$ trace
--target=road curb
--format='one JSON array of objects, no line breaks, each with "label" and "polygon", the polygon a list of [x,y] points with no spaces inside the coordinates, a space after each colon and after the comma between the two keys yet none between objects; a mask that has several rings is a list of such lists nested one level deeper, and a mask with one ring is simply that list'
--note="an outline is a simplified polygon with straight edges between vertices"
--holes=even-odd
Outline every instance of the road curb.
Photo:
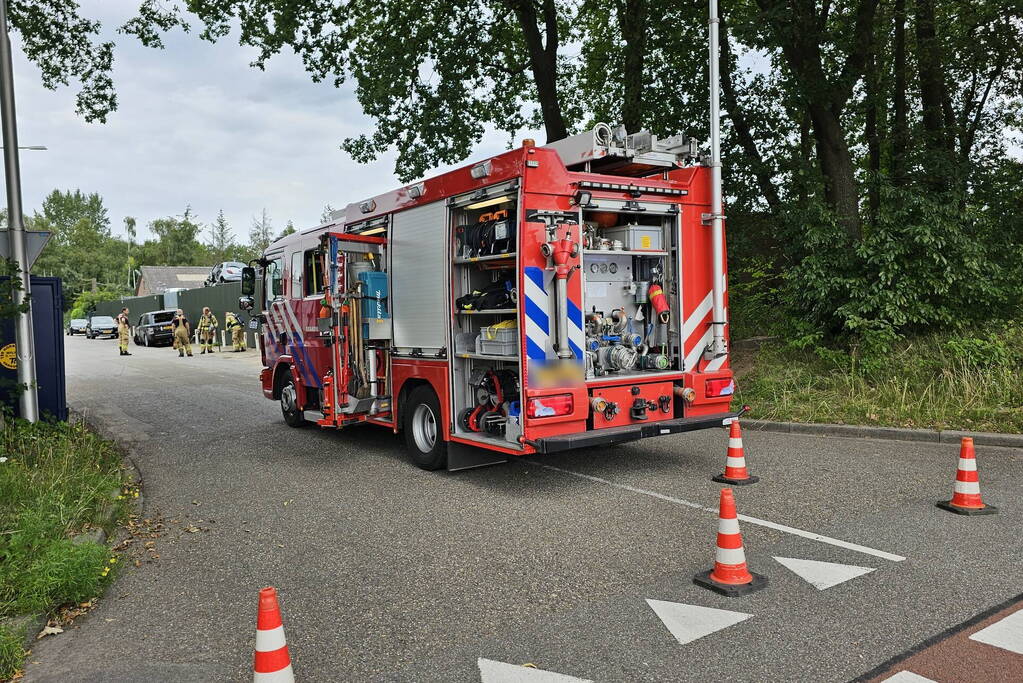
[{"label": "road curb", "polygon": [[763,420],[749,420],[741,422],[744,428],[761,431],[849,438],[865,438],[885,440],[921,442],[947,444],[958,444],[963,437],[972,437],[977,446],[1001,447],[1023,449],[1023,434],[1016,434],[981,432],[973,432],[958,430],[931,430],[853,425],[782,422]]}]

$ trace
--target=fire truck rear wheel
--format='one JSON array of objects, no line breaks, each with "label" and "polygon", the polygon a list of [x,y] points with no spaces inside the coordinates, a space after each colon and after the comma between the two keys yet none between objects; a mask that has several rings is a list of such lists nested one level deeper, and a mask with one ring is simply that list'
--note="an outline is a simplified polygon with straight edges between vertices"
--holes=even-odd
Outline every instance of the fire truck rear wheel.
[{"label": "fire truck rear wheel", "polygon": [[293,379],[289,373],[286,373],[281,381],[280,392],[280,403],[283,417],[287,425],[295,428],[304,426],[306,422],[304,418],[303,412],[297,404],[297,391]]},{"label": "fire truck rear wheel", "polygon": [[434,391],[429,386],[419,386],[409,394],[406,406],[403,411],[404,419],[403,431],[406,445],[415,464],[423,470],[436,470],[445,467],[447,462],[447,443],[442,439],[441,413],[439,401]]}]

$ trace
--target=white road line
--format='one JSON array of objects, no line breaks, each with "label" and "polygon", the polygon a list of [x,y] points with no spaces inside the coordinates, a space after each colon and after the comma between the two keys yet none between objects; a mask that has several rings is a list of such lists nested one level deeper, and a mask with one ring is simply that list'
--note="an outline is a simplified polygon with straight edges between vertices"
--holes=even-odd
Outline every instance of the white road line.
[{"label": "white road line", "polygon": [[[847,549],[896,562],[904,561],[906,557],[880,550],[769,521],[745,515],[739,514],[738,519],[744,522],[768,528],[823,543]],[[664,501],[717,514],[719,509],[704,506],[693,502],[644,489],[560,468],[554,466],[532,461],[540,467],[590,481],[607,485],[620,489],[649,496]]]},{"label": "white road line", "polygon": [[708,509],[699,504],[647,490],[638,488],[623,484],[615,483],[608,480],[593,476],[562,469],[554,466],[539,463],[535,463],[544,468],[564,473],[569,475],[621,489],[650,496],[664,501],[702,510]]}]

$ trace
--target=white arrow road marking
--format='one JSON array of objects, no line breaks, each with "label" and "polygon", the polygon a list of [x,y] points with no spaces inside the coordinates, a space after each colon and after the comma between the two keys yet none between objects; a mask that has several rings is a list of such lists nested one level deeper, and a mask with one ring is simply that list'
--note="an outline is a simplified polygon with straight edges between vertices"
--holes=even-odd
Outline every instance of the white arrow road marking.
[{"label": "white arrow road marking", "polygon": [[478,665],[482,683],[594,683],[590,680],[578,678],[553,672],[525,667],[483,658],[478,658]]},{"label": "white arrow road marking", "polygon": [[804,559],[781,557],[774,557],[774,559],[820,590],[824,590],[862,575],[875,571],[876,568],[858,566]]},{"label": "white arrow road marking", "polygon": [[991,645],[1019,654],[1023,654],[1023,610],[1020,610],[969,636],[971,640]]},{"label": "white arrow road marking", "polygon": [[686,644],[705,636],[748,619],[754,615],[739,612],[671,602],[646,599],[649,605],[680,644]]},{"label": "white arrow road marking", "polygon": [[895,683],[936,683],[933,679],[927,678],[906,670],[903,670],[884,680],[882,683],[892,682]]}]

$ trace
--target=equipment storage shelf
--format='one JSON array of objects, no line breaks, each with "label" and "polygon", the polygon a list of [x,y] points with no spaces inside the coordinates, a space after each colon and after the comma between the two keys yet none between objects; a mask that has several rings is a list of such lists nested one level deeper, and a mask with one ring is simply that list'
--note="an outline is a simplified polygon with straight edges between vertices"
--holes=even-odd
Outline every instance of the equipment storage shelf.
[{"label": "equipment storage shelf", "polygon": [[513,264],[515,259],[515,253],[509,254],[500,254],[476,257],[457,258],[453,261],[457,265],[469,265],[477,263],[482,263],[500,261],[507,261],[511,264]]},{"label": "equipment storage shelf", "polygon": [[487,360],[517,363],[519,360],[517,356],[507,356],[491,354],[469,353],[455,353],[454,356],[459,358]]},{"label": "equipment storage shelf", "polygon": [[622,250],[583,249],[583,253],[587,255],[622,255],[645,256],[667,256],[670,252],[657,250],[634,250],[632,251]]},{"label": "equipment storage shelf", "polygon": [[458,311],[459,315],[513,315],[517,312],[515,308],[508,308],[506,309],[495,309],[473,310],[462,310]]},{"label": "equipment storage shelf", "polygon": [[452,311],[451,395],[454,437],[521,450],[521,374],[519,316],[517,299],[518,247],[518,188],[506,185],[478,191],[453,199],[451,215],[452,254],[451,285]]}]

